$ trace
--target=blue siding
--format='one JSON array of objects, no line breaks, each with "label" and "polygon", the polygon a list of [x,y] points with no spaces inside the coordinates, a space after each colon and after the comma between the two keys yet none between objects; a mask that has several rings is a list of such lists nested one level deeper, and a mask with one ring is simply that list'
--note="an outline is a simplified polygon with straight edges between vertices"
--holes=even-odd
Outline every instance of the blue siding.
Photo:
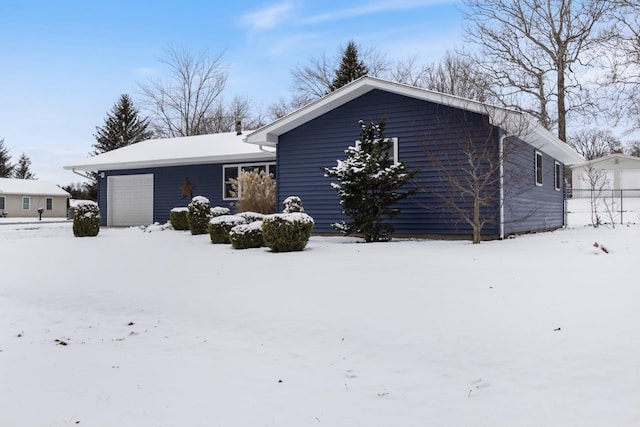
[{"label": "blue siding", "polygon": [[194,186],[193,196],[204,196],[208,198],[213,206],[222,206],[231,208],[233,201],[223,199],[223,187],[222,164],[211,164],[207,165],[200,165],[135,169],[112,171],[105,171],[105,178],[99,178],[98,197],[103,225],[107,225],[107,177],[119,175],[148,174],[154,174],[154,209],[153,218],[154,222],[165,223],[169,218],[170,210],[175,207],[187,206],[191,201],[188,197],[183,199],[180,187],[187,177]]},{"label": "blue siding", "polygon": [[560,190],[555,190],[555,159],[542,152],[543,158],[543,186],[536,185],[535,168],[535,148],[520,141],[505,142],[507,153],[507,160],[505,164],[505,234],[509,234],[553,229],[562,227],[564,223],[564,165],[560,164],[561,168],[562,184]]},{"label": "blue siding", "polygon": [[[399,138],[399,159],[407,162],[410,169],[419,169],[414,184],[427,190],[400,202],[401,213],[393,222],[397,234],[471,235],[471,228],[457,216],[443,209],[441,200],[433,193],[445,194],[449,197],[458,197],[440,178],[431,160],[425,154],[425,150],[431,151],[435,157],[443,161],[451,162],[451,167],[459,168],[464,160],[451,142],[469,137],[475,144],[483,143],[487,139],[497,147],[497,132],[488,130],[481,115],[466,112],[407,97],[374,90],[280,136],[277,150],[278,174],[278,203],[291,194],[301,197],[305,209],[316,221],[315,232],[333,232],[332,223],[345,218],[341,213],[338,196],[323,173],[323,167],[333,167],[338,159],[345,159],[344,150],[359,138],[360,132],[358,120],[378,122],[382,118],[387,122],[385,136]],[[493,215],[499,211],[499,200],[497,196],[491,206],[485,208],[485,212]],[[498,233],[497,221],[484,227],[484,233],[494,235]],[[471,201],[460,203],[470,207]]]}]

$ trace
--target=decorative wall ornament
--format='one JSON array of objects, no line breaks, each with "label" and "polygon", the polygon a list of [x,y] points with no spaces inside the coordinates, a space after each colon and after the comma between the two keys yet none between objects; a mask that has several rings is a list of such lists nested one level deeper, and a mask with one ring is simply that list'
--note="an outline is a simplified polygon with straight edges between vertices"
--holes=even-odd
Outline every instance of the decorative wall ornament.
[{"label": "decorative wall ornament", "polygon": [[191,199],[193,198],[192,194],[193,190],[195,187],[195,185],[191,183],[186,177],[184,183],[179,186],[182,192],[182,199],[188,198]]}]

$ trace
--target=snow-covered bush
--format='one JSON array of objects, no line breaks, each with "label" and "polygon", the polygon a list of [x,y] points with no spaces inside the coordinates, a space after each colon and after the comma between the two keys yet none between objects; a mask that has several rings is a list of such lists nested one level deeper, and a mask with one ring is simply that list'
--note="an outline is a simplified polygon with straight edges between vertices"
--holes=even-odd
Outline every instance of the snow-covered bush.
[{"label": "snow-covered bush", "polygon": [[188,219],[188,207],[178,207],[171,209],[170,214],[170,222],[174,230],[190,230]]},{"label": "snow-covered bush", "polygon": [[77,205],[74,211],[73,224],[73,232],[76,237],[94,236],[98,235],[100,226],[100,212],[97,203],[90,201],[83,201]]},{"label": "snow-covered bush", "polygon": [[222,215],[211,219],[208,224],[208,231],[210,235],[211,242],[215,244],[220,243],[230,243],[229,233],[232,228],[236,226],[247,222],[243,217],[235,215]]},{"label": "snow-covered bush", "polygon": [[229,234],[229,238],[233,248],[236,249],[259,248],[263,246],[262,225],[262,221],[254,221],[250,223],[237,225],[230,230]]},{"label": "snow-covered bush", "polygon": [[265,216],[265,215],[260,213],[248,211],[246,212],[237,213],[237,215],[242,217],[245,218],[246,222],[249,223],[256,221],[262,221]]},{"label": "snow-covered bush", "polygon": [[212,207],[211,210],[212,217],[215,217],[224,215],[228,215],[231,213],[230,209],[226,207],[216,206],[217,207]]},{"label": "snow-covered bush", "polygon": [[305,248],[311,235],[314,224],[313,218],[302,212],[290,213],[274,214],[266,216],[263,221],[262,230],[264,245],[270,248],[274,252],[279,252],[300,251]]},{"label": "snow-covered bush", "polygon": [[189,226],[192,235],[204,234],[208,233],[208,224],[210,219],[212,218],[210,201],[206,197],[200,196],[196,196],[188,206],[188,218]]},{"label": "snow-covered bush", "polygon": [[301,199],[297,196],[288,196],[283,202],[283,213],[305,212],[303,207]]}]

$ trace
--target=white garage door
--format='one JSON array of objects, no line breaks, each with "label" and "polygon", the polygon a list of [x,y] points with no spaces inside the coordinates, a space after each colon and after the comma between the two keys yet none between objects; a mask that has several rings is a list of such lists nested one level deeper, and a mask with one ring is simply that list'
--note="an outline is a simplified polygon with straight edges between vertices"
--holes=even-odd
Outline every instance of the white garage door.
[{"label": "white garage door", "polygon": [[[640,170],[627,169],[623,169],[621,172],[621,188],[629,190],[640,190]],[[628,197],[640,197],[640,191],[625,191],[624,195]]]},{"label": "white garage door", "polygon": [[113,176],[107,177],[107,197],[108,213],[107,222],[108,226],[123,226],[148,225],[153,223],[153,174],[142,174],[140,175]]}]

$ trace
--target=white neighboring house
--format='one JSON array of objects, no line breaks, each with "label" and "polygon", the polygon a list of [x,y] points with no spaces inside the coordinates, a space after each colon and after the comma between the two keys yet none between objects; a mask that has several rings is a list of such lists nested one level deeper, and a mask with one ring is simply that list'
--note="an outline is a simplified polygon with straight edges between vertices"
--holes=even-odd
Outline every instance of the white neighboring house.
[{"label": "white neighboring house", "polygon": [[616,195],[620,195],[616,190],[623,190],[623,197],[640,197],[640,157],[630,156],[619,154],[612,154],[580,164],[572,166],[572,186],[574,198],[589,198],[591,189],[589,184],[588,175],[590,170],[594,170],[606,177],[606,183],[603,188],[616,191]]},{"label": "white neighboring house", "polygon": [[42,217],[54,217],[65,218],[67,215],[67,205],[70,194],[53,183],[39,180],[0,178],[0,217],[28,217],[39,218],[39,214],[38,209],[43,209]]}]

